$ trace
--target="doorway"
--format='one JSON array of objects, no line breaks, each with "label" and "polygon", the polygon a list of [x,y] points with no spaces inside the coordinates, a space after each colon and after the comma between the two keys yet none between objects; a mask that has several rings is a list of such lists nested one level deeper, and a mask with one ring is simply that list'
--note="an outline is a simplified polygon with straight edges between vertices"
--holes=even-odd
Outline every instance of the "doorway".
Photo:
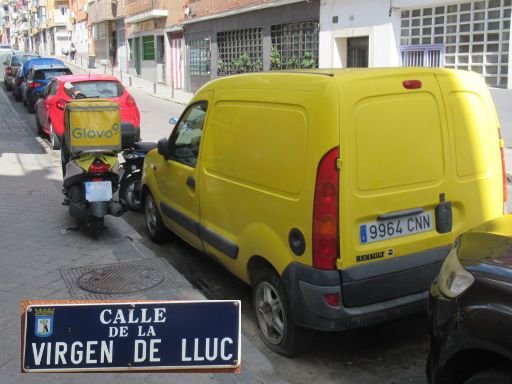
[{"label": "doorway", "polygon": [[364,36],[362,37],[355,37],[347,39],[347,67],[351,68],[364,67],[368,67],[369,41],[369,36]]}]

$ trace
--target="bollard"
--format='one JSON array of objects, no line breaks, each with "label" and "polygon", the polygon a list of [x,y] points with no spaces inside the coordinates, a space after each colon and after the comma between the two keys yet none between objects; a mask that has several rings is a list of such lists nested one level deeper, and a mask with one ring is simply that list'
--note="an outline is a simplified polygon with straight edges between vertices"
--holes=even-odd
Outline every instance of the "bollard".
[{"label": "bollard", "polygon": [[123,81],[122,70],[120,70],[120,80],[122,84]]},{"label": "bollard", "polygon": [[83,64],[83,58],[84,57],[80,56],[80,65],[82,68]]},{"label": "bollard", "polygon": [[129,86],[132,87],[132,77],[129,77]]},{"label": "bollard", "polygon": [[155,83],[153,83],[153,93],[156,94],[157,92],[156,93],[157,84]]},{"label": "bollard", "polygon": [[171,90],[172,94],[171,92],[171,96],[174,100],[174,82],[175,81],[171,80]]},{"label": "bollard", "polygon": [[112,65],[111,70],[111,75],[114,76],[114,68]]}]

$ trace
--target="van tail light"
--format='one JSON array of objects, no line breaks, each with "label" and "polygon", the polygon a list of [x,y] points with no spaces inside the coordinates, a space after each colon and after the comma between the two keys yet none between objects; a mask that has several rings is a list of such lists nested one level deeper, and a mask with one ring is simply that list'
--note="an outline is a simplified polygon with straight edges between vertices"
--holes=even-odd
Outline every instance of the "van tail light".
[{"label": "van tail light", "polygon": [[107,164],[106,164],[99,160],[95,160],[90,166],[89,169],[89,173],[107,173],[109,172],[110,166]]},{"label": "van tail light", "polygon": [[404,80],[402,83],[403,87],[406,89],[418,89],[422,88],[422,82],[419,80]]},{"label": "van tail light", "polygon": [[56,107],[60,110],[64,110],[64,109],[66,105],[66,100],[64,99],[59,99],[56,103]]},{"label": "van tail light", "polygon": [[28,88],[30,89],[39,87],[43,85],[42,83],[32,81],[31,83],[30,81]]},{"label": "van tail light", "polygon": [[126,99],[126,105],[131,108],[135,106],[136,104],[134,98],[130,95],[128,95]]},{"label": "van tail light", "polygon": [[13,67],[9,66],[5,68],[6,75],[11,76],[12,76],[12,68]]},{"label": "van tail light", "polygon": [[336,260],[339,255],[339,172],[336,167],[336,161],[339,156],[339,148],[334,148],[328,152],[320,161],[317,171],[314,199],[313,210],[313,267],[326,270],[332,269],[336,269]]},{"label": "van tail light", "polygon": [[505,161],[504,145],[504,141],[501,134],[501,131],[498,127],[499,139],[499,144],[501,155],[502,172],[503,188],[503,192],[504,212],[505,210],[506,204],[505,204],[507,200],[507,179]]}]

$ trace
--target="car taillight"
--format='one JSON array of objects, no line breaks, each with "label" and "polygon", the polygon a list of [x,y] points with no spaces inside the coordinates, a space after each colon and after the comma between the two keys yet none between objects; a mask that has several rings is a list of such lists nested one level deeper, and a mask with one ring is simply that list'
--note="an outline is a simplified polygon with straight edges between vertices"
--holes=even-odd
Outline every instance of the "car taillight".
[{"label": "car taillight", "polygon": [[36,82],[30,82],[28,88],[30,89],[39,87],[43,85],[42,83]]},{"label": "car taillight", "polygon": [[[504,141],[501,134],[501,131],[498,127],[499,140],[499,144],[501,155],[502,172],[503,190],[503,202],[506,203],[507,199],[507,180],[506,171],[505,160],[504,145]],[[504,205],[504,211],[505,209],[505,203]]]},{"label": "car taillight", "polygon": [[339,172],[336,167],[336,161],[339,156],[339,148],[334,148],[327,153],[320,161],[317,171],[314,200],[313,213],[313,267],[321,269],[335,269],[339,251],[338,245],[339,241]]},{"label": "car taillight", "polygon": [[61,110],[65,110],[64,109],[66,105],[66,100],[62,99],[59,99],[56,103],[56,107]]},{"label": "car taillight", "polygon": [[126,99],[126,105],[129,107],[134,107],[136,104],[134,98],[130,95],[128,95]]},{"label": "car taillight", "polygon": [[109,172],[110,167],[109,165],[104,163],[99,160],[96,160],[90,165],[89,170],[90,173],[105,173]]},{"label": "car taillight", "polygon": [[12,67],[9,66],[5,68],[6,73],[8,76],[12,76]]}]

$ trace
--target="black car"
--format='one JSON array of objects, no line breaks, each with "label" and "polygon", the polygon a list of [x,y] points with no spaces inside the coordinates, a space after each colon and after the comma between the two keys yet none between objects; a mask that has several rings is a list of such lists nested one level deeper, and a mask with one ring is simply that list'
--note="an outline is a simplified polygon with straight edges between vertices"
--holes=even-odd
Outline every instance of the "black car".
[{"label": "black car", "polygon": [[22,100],[21,86],[24,80],[22,74],[22,68],[20,65],[14,74],[13,78],[12,91],[16,101],[21,102]]},{"label": "black car", "polygon": [[431,384],[449,383],[480,384],[486,383],[499,384],[512,383],[512,215],[506,215],[487,222],[460,236],[444,263],[436,280],[431,287],[429,305],[431,348],[427,365],[427,375]]}]

